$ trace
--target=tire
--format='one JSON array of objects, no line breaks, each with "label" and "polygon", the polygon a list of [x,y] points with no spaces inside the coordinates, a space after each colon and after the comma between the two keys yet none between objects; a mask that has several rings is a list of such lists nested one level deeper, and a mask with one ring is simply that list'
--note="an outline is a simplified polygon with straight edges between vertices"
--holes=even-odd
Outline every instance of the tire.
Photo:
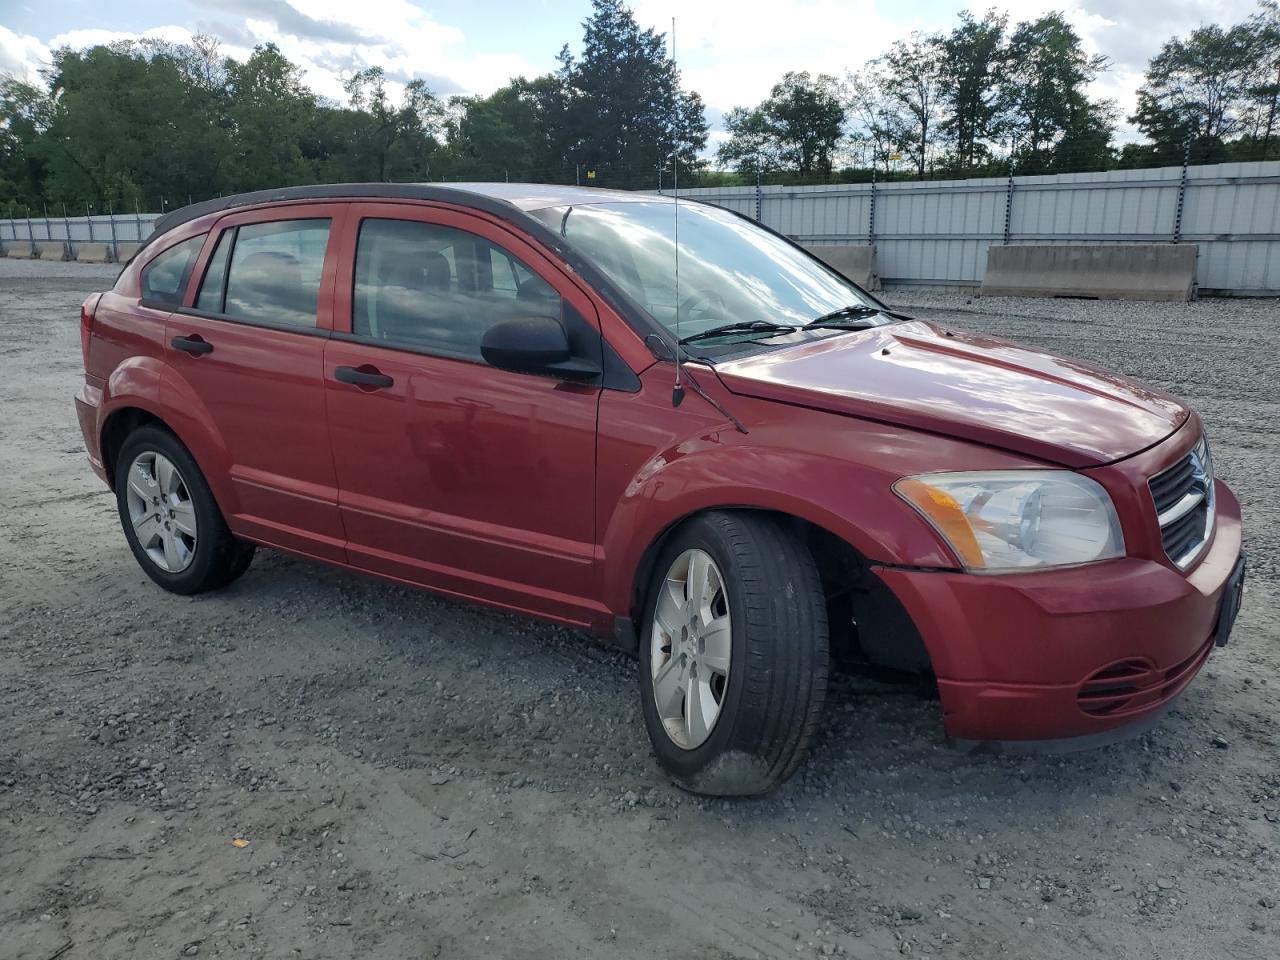
[{"label": "tire", "polygon": [[255,553],[255,546],[232,535],[204,477],[191,454],[171,432],[154,425],[144,425],[129,434],[116,457],[115,486],[120,521],[131,550],[145,573],[165,590],[186,596],[224,587],[246,572]]},{"label": "tire", "polygon": [[[659,763],[678,785],[693,793],[718,796],[749,796],[765,793],[789,778],[803,760],[820,718],[827,688],[828,630],[825,604],[817,567],[804,542],[784,523],[770,515],[745,511],[715,511],[696,516],[675,531],[661,551],[647,595],[640,639],[640,691],[646,727]],[[689,624],[689,581],[708,584],[696,624]],[[699,553],[711,561],[703,581]],[[688,710],[692,699],[701,706],[701,713]],[[699,683],[691,695],[690,679]],[[729,657],[723,660],[726,637]]]}]

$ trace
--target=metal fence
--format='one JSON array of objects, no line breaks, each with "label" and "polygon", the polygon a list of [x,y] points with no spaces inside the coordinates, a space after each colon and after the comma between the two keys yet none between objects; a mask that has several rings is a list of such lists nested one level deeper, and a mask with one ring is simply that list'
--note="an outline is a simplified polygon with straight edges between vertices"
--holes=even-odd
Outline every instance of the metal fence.
[{"label": "metal fence", "polygon": [[67,241],[74,248],[77,243],[104,243],[112,248],[113,256],[119,253],[118,244],[138,243],[148,236],[160,214],[150,213],[133,213],[84,217],[42,216],[19,219],[0,219],[0,245],[7,249],[12,246],[29,246],[42,241]]},{"label": "metal fence", "polygon": [[[1003,243],[1181,242],[1198,244],[1197,282],[1202,292],[1280,296],[1280,161],[1272,161],[1040,176],[802,186],[753,186],[682,189],[680,194],[734,209],[802,242],[875,244],[879,274],[885,283],[978,286],[984,277],[988,246]],[[0,221],[0,245],[55,240],[78,242],[121,244],[145,239],[160,214],[138,213],[74,218],[44,216]]]},{"label": "metal fence", "polygon": [[1280,295],[1280,161],[1039,176],[990,178],[972,180],[688,189],[679,193],[740,212],[802,242],[875,244],[879,275],[885,283],[976,286],[983,280],[988,246],[1003,243],[1181,242],[1198,244],[1197,282],[1202,291],[1242,295]]}]

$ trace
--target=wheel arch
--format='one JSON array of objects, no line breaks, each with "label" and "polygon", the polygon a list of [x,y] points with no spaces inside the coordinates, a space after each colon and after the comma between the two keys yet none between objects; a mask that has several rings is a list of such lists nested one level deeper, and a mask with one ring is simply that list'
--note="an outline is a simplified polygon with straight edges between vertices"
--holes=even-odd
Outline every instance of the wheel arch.
[{"label": "wheel arch", "polygon": [[896,671],[932,676],[932,659],[921,634],[897,597],[873,571],[873,562],[845,538],[811,519],[780,509],[746,505],[718,505],[690,510],[667,524],[643,548],[632,574],[627,606],[629,626],[618,628],[619,638],[628,632],[633,646],[643,641],[642,632],[650,582],[655,573],[657,562],[669,540],[692,519],[710,512],[747,512],[770,516],[790,527],[812,553],[821,578],[827,606],[833,652],[839,659],[851,662],[861,659]]},{"label": "wheel arch", "polygon": [[164,428],[184,446],[196,462],[224,514],[229,517],[235,512],[234,496],[229,479],[230,460],[226,446],[209,411],[191,386],[168,365],[153,357],[138,357],[121,364],[108,379],[104,401],[99,417],[98,435],[103,465],[109,487],[115,489],[116,456],[128,435],[140,426],[152,423]]}]

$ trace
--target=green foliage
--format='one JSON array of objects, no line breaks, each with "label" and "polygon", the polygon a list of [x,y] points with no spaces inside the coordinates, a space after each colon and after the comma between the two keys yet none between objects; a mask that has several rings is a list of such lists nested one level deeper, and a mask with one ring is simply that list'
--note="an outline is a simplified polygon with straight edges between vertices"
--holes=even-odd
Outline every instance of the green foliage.
[{"label": "green foliage", "polygon": [[801,174],[830,174],[845,119],[845,111],[838,82],[828,74],[812,78],[808,72],[788,72],[772,89],[769,97],[754,109],[734,108],[724,119],[731,138],[719,148],[719,162],[742,173],[791,169]]},{"label": "green foliage", "polygon": [[573,178],[576,169],[598,171],[597,185],[650,186],[663,169],[669,183],[672,154],[678,153],[683,170],[696,171],[708,135],[703,105],[697,94],[680,90],[680,73],[667,55],[663,35],[641,28],[621,0],[594,0],[580,60],[563,49],[557,72],[530,80],[518,78],[487,97],[454,98],[446,105],[420,79],[410,80],[396,97],[383,70],[375,66],[346,78],[346,104],[322,101],[307,88],[300,69],[271,44],[256,48],[244,63],[220,56],[217,41],[199,36],[189,46],[150,41],[57,51],[41,85],[0,77],[0,200],[38,207],[49,201],[69,203],[171,205],[216,194],[311,182],[418,181],[448,177],[530,180]]},{"label": "green foliage", "polygon": [[971,168],[984,162],[990,157],[993,145],[1001,139],[1003,120],[1000,90],[1008,64],[1008,51],[1006,47],[1007,15],[990,10],[978,21],[968,10],[960,13],[960,25],[939,40],[942,88],[940,97],[943,117],[938,130],[949,143],[955,164],[961,168]]},{"label": "green foliage", "polygon": [[1000,92],[1006,115],[1005,129],[1012,143],[1018,169],[1028,173],[1052,169],[1055,149],[1063,136],[1075,126],[1077,133],[1107,116],[1106,109],[1089,103],[1084,90],[1108,64],[1105,56],[1089,56],[1083,51],[1079,37],[1061,13],[1053,12],[1029,22],[1020,23],[1010,36]]},{"label": "green foliage", "polygon": [[268,43],[241,62],[222,56],[216,40],[199,36],[187,45],[147,40],[56,52],[38,84],[0,76],[0,205],[68,204],[169,206],[216,194],[311,182],[452,179],[572,182],[631,188],[671,185],[673,157],[679,157],[681,186],[750,183],[763,175],[771,184],[914,177],[1074,171],[1180,163],[1186,148],[1193,163],[1280,157],[1280,8],[1275,0],[1260,0],[1258,12],[1236,26],[1205,26],[1167,42],[1151,61],[1132,118],[1149,140],[1115,149],[1116,105],[1088,97],[1086,88],[1108,65],[1105,57],[1088,55],[1061,12],[1009,26],[1007,15],[992,9],[980,17],[964,10],[950,32],[911,35],[845,79],[787,71],[760,104],[732,108],[724,118],[729,136],[715,154],[724,171],[709,170],[703,156],[709,133],[699,94],[684,89],[662,33],[640,27],[624,0],[592,0],[578,56],[563,46],[555,71],[530,79],[519,76],[488,96],[439,99],[420,79],[397,85],[377,66],[348,76],[344,104],[316,97],[299,68]]},{"label": "green foliage", "polygon": [[1166,42],[1149,64],[1133,119],[1157,151],[1173,153],[1185,144],[1195,160],[1251,159],[1277,155],[1271,149],[1275,135],[1277,99],[1280,95],[1280,13],[1275,2],[1265,0],[1260,11],[1245,22],[1226,28],[1214,24],[1200,27],[1184,38],[1176,37]]},{"label": "green foliage", "polygon": [[584,49],[578,61],[564,53],[560,75],[567,121],[561,144],[564,164],[582,164],[625,179],[640,177],[647,181],[650,172],[669,168],[669,159],[675,151],[686,169],[696,167],[708,133],[701,99],[680,89],[680,72],[667,56],[664,36],[639,27],[630,9],[619,0],[592,0],[592,14],[584,23]]},{"label": "green foliage", "polygon": [[944,49],[942,39],[935,35],[927,36],[916,32],[909,39],[895,42],[879,60],[882,70],[878,78],[880,87],[889,106],[890,127],[896,144],[901,151],[910,154],[921,179],[925,177],[930,153],[940,120],[945,84],[943,71]]}]

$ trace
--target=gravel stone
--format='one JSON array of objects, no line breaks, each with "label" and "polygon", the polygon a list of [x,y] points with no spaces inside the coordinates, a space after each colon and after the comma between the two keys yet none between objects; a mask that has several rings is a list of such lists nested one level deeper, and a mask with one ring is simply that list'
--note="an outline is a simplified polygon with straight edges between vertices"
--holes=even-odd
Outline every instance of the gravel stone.
[{"label": "gravel stone", "polygon": [[[1245,300],[1167,304],[999,299],[900,288],[885,294],[894,307],[1117,370],[1188,398],[1208,423],[1217,471],[1241,497],[1251,577],[1236,632],[1150,733],[1101,750],[1052,757],[957,753],[943,742],[938,702],[873,674],[834,672],[811,756],[790,783],[763,799],[730,802],[685,796],[660,774],[641,727],[635,662],[573,631],[383,583],[264,549],[231,589],[185,600],[162,593],[138,570],[120,534],[113,498],[87,467],[72,397],[82,382],[78,309],[86,294],[112,284],[118,268],[0,260],[0,813],[0,886],[6,956],[50,957],[71,939],[74,956],[290,956],[566,957],[747,956],[1119,957],[1204,955],[1280,956],[1280,925],[1268,923],[1280,883],[1280,774],[1275,761],[1275,717],[1280,715],[1280,511],[1280,303]],[[706,413],[694,396],[675,415]]]}]

